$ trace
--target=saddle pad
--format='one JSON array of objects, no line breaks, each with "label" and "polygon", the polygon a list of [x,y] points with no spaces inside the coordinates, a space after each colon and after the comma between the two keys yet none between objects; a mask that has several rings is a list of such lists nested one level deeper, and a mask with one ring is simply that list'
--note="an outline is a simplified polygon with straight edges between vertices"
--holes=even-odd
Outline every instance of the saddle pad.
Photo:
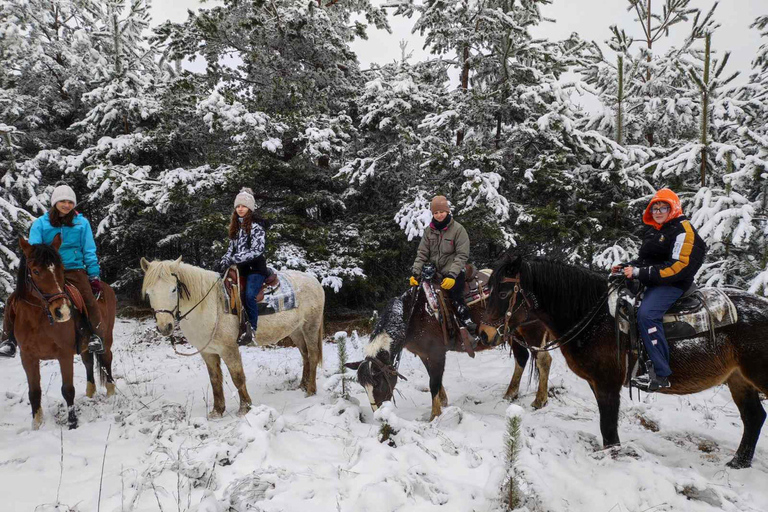
[{"label": "saddle pad", "polygon": [[[716,288],[703,288],[684,300],[691,303],[693,299],[698,300],[698,305],[694,307],[689,307],[682,311],[664,315],[663,320],[668,339],[688,337],[710,331],[710,314],[714,325],[711,327],[715,329],[735,323],[738,319],[737,311],[733,303],[723,290]],[[609,301],[610,314],[615,317],[617,301],[621,301],[633,307],[637,299],[628,294],[619,296],[618,292],[612,292]],[[621,332],[629,333],[629,324],[624,320],[620,320],[619,325]]]},{"label": "saddle pad", "polygon": [[84,300],[79,290],[73,285],[69,283],[65,283],[65,290],[67,294],[70,298],[74,306],[81,314],[85,314],[87,317],[87,309],[86,311]]},{"label": "saddle pad", "polygon": [[677,322],[688,324],[696,334],[710,331],[710,321],[714,323],[711,327],[715,329],[735,323],[738,318],[737,311],[731,300],[720,288],[703,288],[692,296],[700,299],[700,306],[688,310],[665,315],[663,320],[665,324],[671,324]]},{"label": "saddle pad", "polygon": [[298,300],[293,286],[285,273],[278,272],[277,277],[279,281],[279,286],[272,292],[264,295],[264,299],[259,304],[259,312],[266,314],[290,310],[298,307]]},{"label": "saddle pad", "polygon": [[483,269],[474,273],[470,279],[466,282],[464,292],[464,298],[467,306],[470,306],[489,297],[490,293],[490,288],[489,281],[492,273],[492,269]]}]

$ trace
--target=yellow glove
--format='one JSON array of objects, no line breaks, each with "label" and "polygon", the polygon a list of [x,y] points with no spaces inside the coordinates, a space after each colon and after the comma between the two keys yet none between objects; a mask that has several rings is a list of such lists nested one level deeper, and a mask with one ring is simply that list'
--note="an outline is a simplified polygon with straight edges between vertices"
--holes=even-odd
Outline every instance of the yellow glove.
[{"label": "yellow glove", "polygon": [[410,285],[413,286],[418,286],[419,284],[418,280],[413,276],[411,276],[409,280]]},{"label": "yellow glove", "polygon": [[455,284],[455,279],[453,278],[447,277],[443,279],[441,283],[441,287],[446,290],[449,290],[453,288]]}]

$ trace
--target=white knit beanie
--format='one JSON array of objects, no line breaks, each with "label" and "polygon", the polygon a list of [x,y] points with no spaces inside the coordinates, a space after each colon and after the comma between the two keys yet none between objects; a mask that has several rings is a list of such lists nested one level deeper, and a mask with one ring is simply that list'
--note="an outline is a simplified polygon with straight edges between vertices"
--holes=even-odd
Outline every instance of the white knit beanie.
[{"label": "white knit beanie", "polygon": [[245,206],[253,212],[255,209],[255,199],[252,190],[244,186],[235,198],[234,207],[241,205]]},{"label": "white knit beanie", "polygon": [[56,187],[53,192],[51,196],[51,206],[55,206],[57,202],[64,200],[68,200],[74,202],[76,207],[77,202],[75,193],[72,188],[67,185],[62,184]]}]

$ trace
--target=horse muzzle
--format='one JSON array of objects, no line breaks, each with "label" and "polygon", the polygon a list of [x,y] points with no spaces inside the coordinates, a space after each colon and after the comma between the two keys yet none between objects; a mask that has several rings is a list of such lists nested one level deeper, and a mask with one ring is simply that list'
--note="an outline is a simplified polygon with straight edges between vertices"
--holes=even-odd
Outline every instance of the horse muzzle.
[{"label": "horse muzzle", "polygon": [[54,322],[59,323],[68,322],[71,318],[71,310],[69,305],[67,301],[61,301],[61,304],[51,304],[49,307],[49,311]]}]

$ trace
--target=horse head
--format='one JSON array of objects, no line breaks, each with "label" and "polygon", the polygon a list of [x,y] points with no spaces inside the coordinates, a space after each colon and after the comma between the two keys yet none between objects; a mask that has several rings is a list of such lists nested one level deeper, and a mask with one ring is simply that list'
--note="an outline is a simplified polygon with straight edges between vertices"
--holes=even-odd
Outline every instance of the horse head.
[{"label": "horse head", "polygon": [[166,337],[172,333],[179,310],[180,297],[179,292],[185,289],[178,277],[179,269],[182,258],[170,262],[164,261],[149,261],[142,257],[140,263],[145,275],[142,287],[142,296],[149,302],[154,314],[158,331]]},{"label": "horse head", "polygon": [[[19,280],[29,285],[33,294],[37,296],[43,303],[51,322],[68,322],[71,317],[70,302],[65,290],[64,266],[58,251],[62,242],[61,237],[58,233],[54,238],[51,245],[41,244],[30,245],[23,237],[19,237],[19,244],[24,256],[20,267]],[[23,284],[18,287],[28,292]]]},{"label": "horse head", "polygon": [[520,276],[523,264],[522,256],[513,257],[510,253],[506,253],[496,265],[489,280],[491,287],[489,299],[478,329],[481,337],[486,340],[494,340],[499,336],[505,334],[507,330],[526,321],[526,317],[529,313],[528,308],[524,307],[527,301],[520,296],[522,289],[520,285]]}]

